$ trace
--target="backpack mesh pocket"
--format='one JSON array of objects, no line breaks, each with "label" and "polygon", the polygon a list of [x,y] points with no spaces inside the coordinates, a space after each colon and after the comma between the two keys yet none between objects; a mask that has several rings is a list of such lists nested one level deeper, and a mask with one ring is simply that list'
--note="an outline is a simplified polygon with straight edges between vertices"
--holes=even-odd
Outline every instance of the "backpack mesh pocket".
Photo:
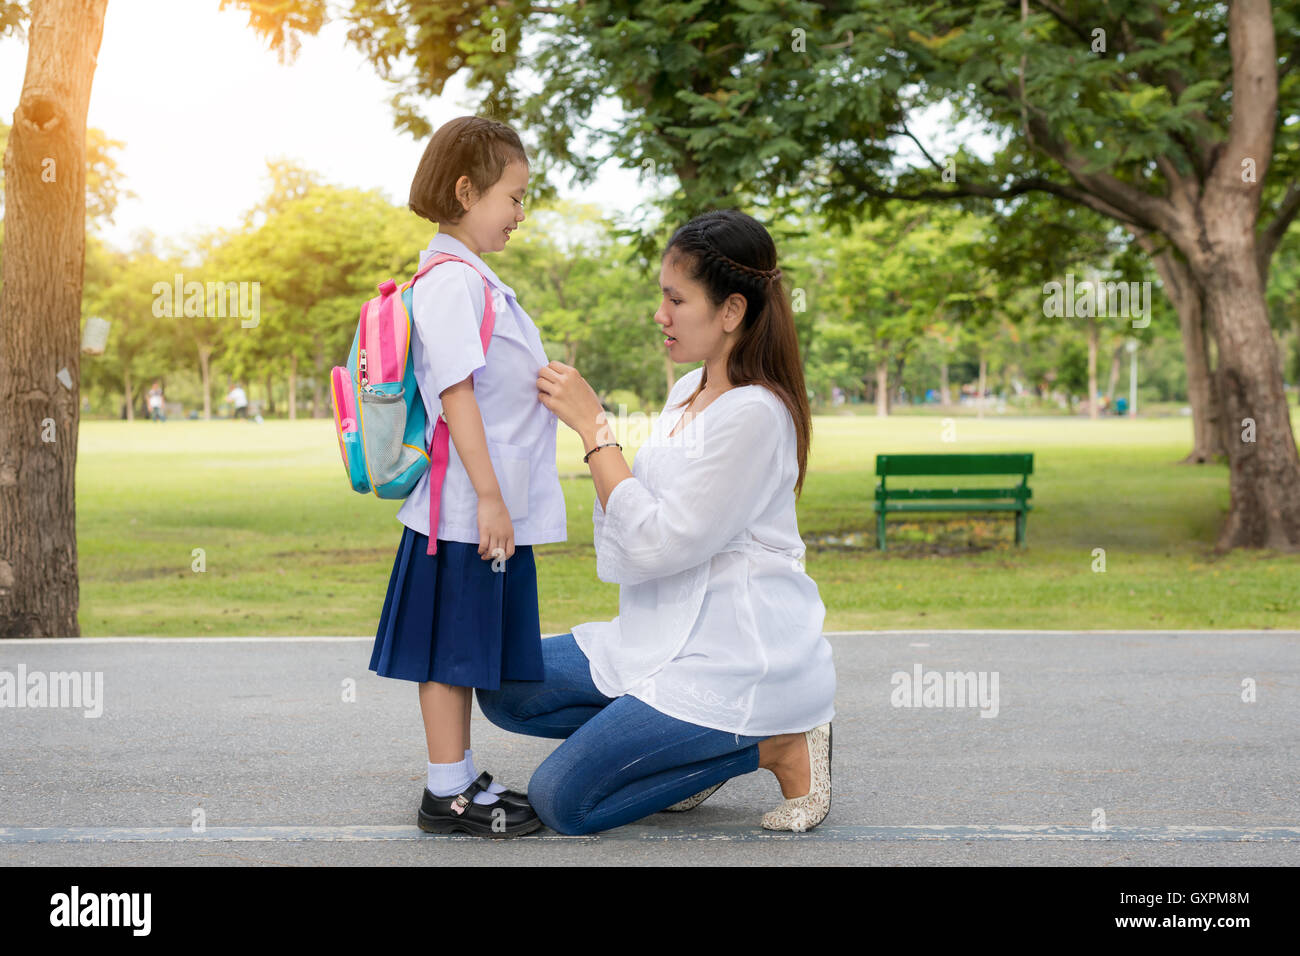
[{"label": "backpack mesh pocket", "polygon": [[373,485],[377,489],[402,475],[416,462],[423,458],[419,451],[402,443],[406,426],[406,407],[401,388],[394,394],[377,393],[361,390],[360,397],[362,412],[362,435],[367,463]]}]

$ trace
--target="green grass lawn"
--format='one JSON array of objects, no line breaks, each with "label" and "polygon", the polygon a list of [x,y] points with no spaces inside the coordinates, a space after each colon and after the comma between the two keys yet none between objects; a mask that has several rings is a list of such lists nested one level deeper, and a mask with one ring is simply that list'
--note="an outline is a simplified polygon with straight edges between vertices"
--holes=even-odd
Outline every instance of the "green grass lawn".
[{"label": "green grass lawn", "polygon": [[[1228,501],[1227,466],[1179,466],[1190,445],[1189,419],[959,418],[946,442],[941,417],[816,416],[809,472],[799,504],[799,527],[808,549],[807,566],[827,606],[826,630],[897,628],[1300,628],[1300,556],[1244,551],[1217,558],[1211,549]],[[394,517],[400,503],[356,494],[347,485],[330,418],[295,422],[196,421],[152,422],[86,421],[81,424],[77,491],[82,635],[373,635],[402,527]],[[876,453],[1032,451],[1036,461],[1026,549],[1016,549],[1011,516],[940,515],[911,523],[890,517],[889,552],[875,551],[872,499]],[[595,493],[576,436],[561,425],[558,462],[568,511],[568,542],[536,546],[542,633],[561,633],[580,623],[617,615],[618,587],[596,579],[590,515]],[[864,547],[839,543],[856,531]]]}]

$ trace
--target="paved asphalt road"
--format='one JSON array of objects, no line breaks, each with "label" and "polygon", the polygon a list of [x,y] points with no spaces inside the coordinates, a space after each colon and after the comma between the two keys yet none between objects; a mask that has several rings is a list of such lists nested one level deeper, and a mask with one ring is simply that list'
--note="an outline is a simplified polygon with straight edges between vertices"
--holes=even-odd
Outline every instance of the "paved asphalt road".
[{"label": "paved asphalt road", "polygon": [[[371,639],[95,639],[60,641],[0,641],[0,865],[258,864],[533,865],[537,864],[940,865],[1296,865],[1300,851],[1300,631],[1220,632],[905,632],[830,633],[837,672],[833,809],[823,825],[804,835],[762,831],[759,817],[782,799],[774,777],[762,770],[733,780],[689,814],[660,814],[604,834],[570,838],[546,829],[513,841],[423,834],[413,824],[427,761],[414,686],[377,677],[367,669]],[[87,718],[83,707],[15,707],[3,695],[5,676],[24,673],[102,673],[101,715]],[[507,785],[525,790],[530,773],[559,742],[511,735],[486,721],[475,706],[472,732],[477,763]],[[917,666],[923,673],[973,672],[997,679],[997,707],[935,706],[893,706],[898,672],[911,684]],[[207,821],[203,834],[190,827],[199,808]],[[347,681],[355,681],[355,702],[343,700]],[[1253,685],[1254,702],[1243,701],[1243,685]]]}]

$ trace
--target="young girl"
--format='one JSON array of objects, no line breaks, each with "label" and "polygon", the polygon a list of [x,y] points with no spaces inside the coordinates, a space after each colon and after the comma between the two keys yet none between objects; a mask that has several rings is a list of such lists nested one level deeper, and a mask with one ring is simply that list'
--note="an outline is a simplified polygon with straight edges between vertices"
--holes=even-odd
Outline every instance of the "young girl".
[{"label": "young girl", "polygon": [[[505,248],[511,231],[524,219],[523,202],[529,176],[528,161],[519,137],[505,123],[465,116],[441,126],[426,147],[411,186],[409,208],[440,227],[419,261],[444,253],[459,258],[435,265],[414,283],[412,353],[417,381],[428,413],[426,448],[431,447],[440,413],[450,433],[445,479],[431,502],[429,469],[396,514],[403,528],[369,666],[380,675],[417,682],[428,747],[427,782],[417,820],[422,830],[501,837],[530,832],[542,825],[524,795],[505,788],[477,770],[470,745],[471,688],[498,689],[502,680],[541,681],[543,673],[533,544],[566,541],[566,513],[555,460],[556,417],[538,401],[537,374],[548,362],[538,331],[513,294],[480,257]],[[495,319],[485,355],[480,329],[490,300]]]}]

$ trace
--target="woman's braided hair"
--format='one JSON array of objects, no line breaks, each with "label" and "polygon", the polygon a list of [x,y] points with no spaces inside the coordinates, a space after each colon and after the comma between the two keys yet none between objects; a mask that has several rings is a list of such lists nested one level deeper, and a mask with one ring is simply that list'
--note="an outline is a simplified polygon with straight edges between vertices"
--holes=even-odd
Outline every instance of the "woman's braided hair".
[{"label": "woman's braided hair", "polygon": [[[746,302],[745,313],[727,357],[726,374],[732,387],[754,384],[764,385],[784,402],[794,420],[798,449],[798,479],[794,487],[797,496],[804,480],[811,429],[811,415],[790,301],[781,283],[782,271],[778,266],[776,246],[767,230],[754,218],[733,208],[705,212],[674,231],[663,257],[678,260],[690,279],[702,285],[709,301],[716,310],[733,294],[740,294]],[[707,365],[696,391],[681,404],[690,403],[707,385]]]},{"label": "woman's braided hair", "polygon": [[725,268],[763,283],[775,282],[780,280],[782,273],[779,267],[774,267],[770,269],[761,269],[736,261],[714,247],[710,246],[710,255]]},{"label": "woman's braided hair", "polygon": [[[706,213],[693,219],[675,233],[668,246],[668,252],[677,251],[697,260],[702,274],[693,278],[702,279],[711,272],[718,273],[718,278],[725,276],[741,287],[737,291],[753,290],[761,292],[765,298],[769,291],[767,285],[780,280],[782,273],[776,263],[776,249],[765,229],[755,220],[735,210],[720,210]],[[739,216],[743,216],[761,231],[761,237],[750,230],[742,230],[748,235],[738,235]],[[750,301],[747,313],[762,307],[762,302]],[[720,305],[725,295],[713,304]]]}]

